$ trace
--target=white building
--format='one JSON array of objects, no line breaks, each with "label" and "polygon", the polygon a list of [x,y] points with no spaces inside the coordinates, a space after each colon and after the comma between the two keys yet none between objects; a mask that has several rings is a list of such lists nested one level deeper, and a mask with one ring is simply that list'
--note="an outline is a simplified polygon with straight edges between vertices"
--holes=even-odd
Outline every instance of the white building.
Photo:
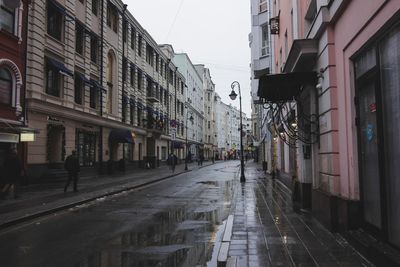
[{"label": "white building", "polygon": [[189,57],[186,53],[175,53],[172,60],[173,64],[177,66],[178,72],[182,73],[183,77],[185,78],[186,84],[185,104],[187,108],[187,112],[189,112],[194,118],[192,127],[188,127],[187,139],[190,144],[190,150],[193,156],[196,157],[203,153],[204,135],[203,128],[204,130],[204,90],[202,77],[200,76],[195,67],[192,63]]},{"label": "white building", "polygon": [[[252,17],[251,26],[251,32],[249,35],[249,43],[251,51],[251,85],[252,107],[252,130],[255,141],[256,157],[259,156],[255,160],[271,162],[271,150],[267,149],[270,145],[272,138],[270,133],[267,127],[269,122],[265,121],[267,111],[259,102],[259,98],[257,94],[259,83],[259,78],[264,74],[270,73],[274,59],[272,58],[271,47],[272,44],[269,37],[270,4],[269,0],[251,0],[251,13]],[[269,167],[272,165],[268,163]]]},{"label": "white building", "polygon": [[215,84],[213,83],[209,69],[204,67],[201,63],[194,66],[202,78],[203,82],[204,96],[203,95],[204,111],[204,126],[203,130],[204,138],[203,136],[204,148],[204,156],[207,160],[211,159],[214,155],[214,147],[215,149],[217,144],[216,139],[216,135],[217,133],[216,128],[215,111],[216,113],[214,100],[215,94]]}]

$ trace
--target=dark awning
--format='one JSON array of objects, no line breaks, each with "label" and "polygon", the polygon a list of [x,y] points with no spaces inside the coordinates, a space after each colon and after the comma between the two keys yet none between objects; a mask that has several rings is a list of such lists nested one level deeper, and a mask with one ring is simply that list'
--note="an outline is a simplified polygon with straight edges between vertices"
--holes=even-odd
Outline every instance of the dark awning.
[{"label": "dark awning", "polygon": [[67,75],[73,77],[73,72],[66,67],[63,63],[57,60],[51,58],[47,58],[48,62],[53,66],[58,69],[61,74]]},{"label": "dark awning", "polygon": [[302,90],[305,85],[311,85],[315,86],[317,82],[317,72],[293,72],[291,73],[285,73],[265,75],[260,78],[259,82],[258,95],[263,102],[272,102],[289,101],[294,99],[299,96]]},{"label": "dark awning", "polygon": [[99,89],[97,90],[102,90],[104,92],[108,91],[102,86],[101,85],[100,83],[96,81],[91,79],[90,82],[91,86],[94,86],[92,87]]},{"label": "dark awning", "polygon": [[134,135],[130,130],[118,129],[112,129],[109,136],[109,142],[114,143],[134,143],[133,137]]},{"label": "dark awning", "polygon": [[178,149],[183,148],[184,147],[184,143],[179,141],[172,141],[173,143],[173,148]]},{"label": "dark awning", "polygon": [[75,71],[75,75],[76,75],[85,82],[84,83],[91,85],[92,84],[90,80],[87,78],[86,77],[84,74],[77,71]]}]

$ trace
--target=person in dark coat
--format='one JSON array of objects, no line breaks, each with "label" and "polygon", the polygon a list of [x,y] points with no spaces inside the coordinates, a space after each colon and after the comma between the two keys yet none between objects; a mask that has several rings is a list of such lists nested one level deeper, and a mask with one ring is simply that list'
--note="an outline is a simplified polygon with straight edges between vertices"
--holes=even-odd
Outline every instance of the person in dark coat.
[{"label": "person in dark coat", "polygon": [[66,184],[64,188],[64,192],[66,192],[72,180],[73,180],[74,192],[77,192],[78,190],[77,191],[78,174],[80,170],[79,160],[77,156],[76,157],[76,152],[77,151],[73,150],[71,155],[68,156],[65,161],[65,169],[67,170],[68,174],[68,179]]},{"label": "person in dark coat", "polygon": [[177,159],[176,154],[175,156],[172,152],[169,156],[168,161],[168,163],[171,167],[172,172],[176,171],[175,170],[175,167],[177,163]]},{"label": "person in dark coat", "polygon": [[20,161],[17,155],[17,153],[15,149],[10,149],[8,154],[4,161],[4,180],[5,184],[1,192],[2,197],[5,197],[8,192],[13,190],[14,198],[18,198],[18,187],[20,183],[22,172],[21,162]]}]

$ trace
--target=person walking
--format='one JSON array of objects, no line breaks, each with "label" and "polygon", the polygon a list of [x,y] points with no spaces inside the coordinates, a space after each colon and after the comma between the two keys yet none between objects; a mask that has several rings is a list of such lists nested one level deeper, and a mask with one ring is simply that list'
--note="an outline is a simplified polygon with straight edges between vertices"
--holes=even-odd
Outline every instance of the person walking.
[{"label": "person walking", "polygon": [[9,150],[7,155],[4,161],[4,179],[5,184],[1,191],[1,198],[5,198],[7,194],[11,191],[13,192],[14,196],[14,198],[18,198],[18,187],[20,183],[22,172],[21,162],[20,161],[17,154],[16,150],[12,148],[12,149]]},{"label": "person walking", "polygon": [[64,188],[64,192],[66,192],[72,180],[74,180],[73,181],[74,192],[77,192],[78,174],[80,170],[79,160],[77,156],[76,157],[76,152],[77,151],[73,150],[71,155],[68,156],[65,161],[65,169],[67,170],[68,174],[68,179],[66,184]]},{"label": "person walking", "polygon": [[174,173],[176,164],[177,164],[177,157],[172,153],[170,153],[168,160],[168,164],[169,164],[173,173]]}]

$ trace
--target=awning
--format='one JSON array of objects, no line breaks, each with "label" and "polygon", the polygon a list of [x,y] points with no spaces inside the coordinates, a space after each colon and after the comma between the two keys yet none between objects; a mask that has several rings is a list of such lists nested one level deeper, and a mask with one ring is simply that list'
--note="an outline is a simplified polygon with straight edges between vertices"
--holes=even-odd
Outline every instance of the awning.
[{"label": "awning", "polygon": [[294,99],[299,96],[303,89],[304,85],[311,85],[315,86],[317,83],[317,72],[293,72],[291,73],[285,73],[266,75],[261,77],[259,81],[258,96],[265,102],[272,102],[274,103],[282,101],[289,101]]},{"label": "awning", "polygon": [[67,75],[73,77],[73,72],[66,67],[63,63],[57,60],[51,58],[47,58],[48,62],[56,68],[58,69],[61,74]]},{"label": "awning", "polygon": [[106,92],[106,89],[102,86],[96,81],[91,79],[90,82],[91,86],[92,86],[98,89],[99,90],[103,90],[101,91]]},{"label": "awning", "polygon": [[173,143],[173,148],[176,149],[184,148],[184,143],[179,141],[172,141]]},{"label": "awning", "polygon": [[300,71],[311,71],[314,67],[318,53],[318,44],[316,40],[312,39],[296,39],[293,43],[289,52],[283,71],[285,73]]},{"label": "awning", "polygon": [[109,135],[109,142],[114,143],[134,143],[134,133],[129,130],[119,129],[112,129]]},{"label": "awning", "polygon": [[75,71],[75,75],[79,76],[85,83],[90,85],[93,83],[88,79],[87,79],[85,75],[79,72]]}]

